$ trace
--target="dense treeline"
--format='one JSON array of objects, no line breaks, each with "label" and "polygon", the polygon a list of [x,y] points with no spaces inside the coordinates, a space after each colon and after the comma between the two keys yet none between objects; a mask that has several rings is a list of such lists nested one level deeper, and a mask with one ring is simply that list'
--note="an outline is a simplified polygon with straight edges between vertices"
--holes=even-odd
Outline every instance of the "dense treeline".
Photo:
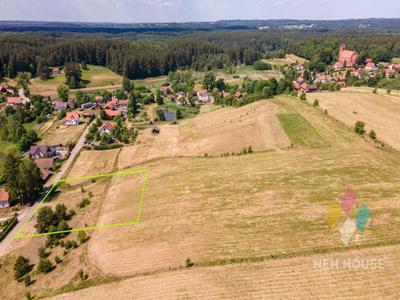
[{"label": "dense treeline", "polygon": [[350,36],[328,35],[308,35],[280,34],[267,32],[247,31],[216,31],[207,33],[186,33],[178,36],[172,35],[168,38],[160,38],[156,36],[139,40],[123,36],[110,37],[101,35],[41,34],[0,34],[0,76],[14,77],[19,72],[30,72],[34,75],[41,75],[52,66],[62,66],[69,62],[86,63],[105,66],[120,74],[132,79],[166,74],[177,69],[188,67],[198,70],[205,71],[230,65],[244,63],[250,65],[262,57],[281,56],[285,53],[293,53],[306,58],[310,60],[311,69],[321,70],[324,65],[332,63],[336,58],[340,42],[346,42],[349,48],[357,50],[360,54],[360,60],[370,57],[377,61],[388,61],[394,56],[400,56],[400,37],[396,35],[366,35]]}]

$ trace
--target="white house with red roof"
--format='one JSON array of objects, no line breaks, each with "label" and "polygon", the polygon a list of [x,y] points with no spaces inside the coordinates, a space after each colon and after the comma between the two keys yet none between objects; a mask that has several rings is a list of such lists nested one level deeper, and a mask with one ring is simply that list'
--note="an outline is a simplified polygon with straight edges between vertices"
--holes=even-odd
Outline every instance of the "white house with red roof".
[{"label": "white house with red roof", "polygon": [[12,106],[16,106],[21,105],[23,104],[22,99],[19,97],[8,97],[7,100],[7,104]]},{"label": "white house with red roof", "polygon": [[104,121],[102,125],[98,128],[98,131],[100,135],[107,133],[107,134],[111,134],[114,127],[114,126],[111,122],[105,121]]},{"label": "white house with red roof", "polygon": [[79,125],[80,121],[79,113],[77,112],[67,112],[66,115],[66,120],[65,124],[68,126],[77,125]]}]

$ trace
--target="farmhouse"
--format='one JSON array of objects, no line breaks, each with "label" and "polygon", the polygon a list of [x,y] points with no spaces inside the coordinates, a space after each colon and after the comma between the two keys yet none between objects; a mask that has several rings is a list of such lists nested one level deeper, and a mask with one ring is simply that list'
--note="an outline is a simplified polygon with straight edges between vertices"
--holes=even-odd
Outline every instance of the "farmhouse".
[{"label": "farmhouse", "polygon": [[346,46],[347,45],[343,44],[340,47],[338,60],[335,64],[335,68],[340,69],[338,68],[347,67],[351,67],[356,64],[358,59],[358,55],[357,52],[349,50],[345,50]]},{"label": "farmhouse", "polygon": [[6,208],[10,206],[10,199],[8,191],[4,189],[0,189],[0,208]]},{"label": "farmhouse", "polygon": [[69,126],[74,125],[79,125],[80,121],[78,112],[67,112],[66,117],[66,122],[65,124]]},{"label": "farmhouse", "polygon": [[8,91],[8,90],[9,87],[7,83],[1,83],[0,86],[0,92],[3,93],[7,93]]},{"label": "farmhouse", "polygon": [[115,110],[109,109],[105,109],[104,111],[107,116],[111,118],[119,116],[123,116],[122,110]]},{"label": "farmhouse", "polygon": [[162,92],[164,94],[172,93],[172,91],[173,91],[171,86],[161,86],[160,88],[160,92]]},{"label": "farmhouse", "polygon": [[111,122],[105,121],[104,121],[103,125],[99,127],[98,131],[100,135],[102,135],[106,133],[109,134],[111,134],[114,127],[114,126]]},{"label": "farmhouse", "polygon": [[51,157],[52,158],[45,158],[37,159],[34,161],[37,167],[39,168],[41,175],[42,180],[46,181],[51,174],[50,169],[53,167],[55,158]]},{"label": "farmhouse", "polygon": [[59,67],[53,67],[52,69],[52,73],[53,75],[57,75],[61,74],[61,71]]},{"label": "farmhouse", "polygon": [[32,147],[31,145],[29,152],[29,156],[33,158],[33,159],[48,158],[53,156],[53,152],[48,146],[44,145],[33,145]]},{"label": "farmhouse", "polygon": [[213,99],[209,94],[207,90],[200,90],[196,92],[197,102],[200,103],[212,103],[213,101]]},{"label": "farmhouse", "polygon": [[317,90],[317,86],[318,85],[314,84],[303,83],[302,85],[301,83],[300,90],[305,92],[308,93],[313,92]]},{"label": "farmhouse", "polygon": [[103,97],[100,95],[96,95],[95,97],[95,101],[101,103],[103,101]]},{"label": "farmhouse", "polygon": [[7,100],[7,104],[12,106],[16,106],[21,105],[23,104],[22,99],[19,97],[8,97]]},{"label": "farmhouse", "polygon": [[86,109],[94,107],[95,104],[92,102],[85,102],[87,103],[83,103],[81,106],[82,111],[84,109]]},{"label": "farmhouse", "polygon": [[68,103],[66,102],[56,101],[53,103],[54,107],[54,108],[56,111],[65,110],[68,108]]}]

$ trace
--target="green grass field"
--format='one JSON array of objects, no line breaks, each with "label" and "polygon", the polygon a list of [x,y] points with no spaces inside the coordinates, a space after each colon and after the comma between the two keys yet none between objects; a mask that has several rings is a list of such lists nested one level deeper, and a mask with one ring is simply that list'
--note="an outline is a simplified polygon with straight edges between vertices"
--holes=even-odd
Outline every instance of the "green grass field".
[{"label": "green grass field", "polygon": [[[84,88],[94,88],[104,86],[113,86],[122,84],[122,77],[109,69],[101,66],[88,65],[88,70],[82,70],[82,77]],[[61,85],[65,84],[65,77],[64,73],[59,75],[54,75],[51,79],[45,80],[38,78],[32,79],[30,89],[32,94],[39,94],[47,96],[57,96],[57,87]]]},{"label": "green grass field", "polygon": [[306,119],[300,115],[296,114],[279,114],[278,118],[283,128],[288,136],[290,140],[293,145],[297,145],[313,147],[318,147],[322,146],[327,145],[326,141],[322,138]]}]

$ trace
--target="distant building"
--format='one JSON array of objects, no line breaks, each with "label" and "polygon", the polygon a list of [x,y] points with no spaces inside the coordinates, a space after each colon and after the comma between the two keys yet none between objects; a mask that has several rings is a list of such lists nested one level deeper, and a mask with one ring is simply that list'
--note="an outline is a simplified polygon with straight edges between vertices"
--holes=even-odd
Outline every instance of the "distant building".
[{"label": "distant building", "polygon": [[115,110],[109,109],[105,109],[104,111],[107,116],[111,118],[113,118],[119,116],[123,116],[122,111],[123,110]]},{"label": "distant building", "polygon": [[206,90],[200,90],[196,92],[197,102],[200,103],[204,104],[205,103],[212,103],[213,101],[213,97],[209,95],[208,91]]},{"label": "distant building", "polygon": [[169,86],[161,86],[160,88],[160,92],[162,92],[164,94],[171,93],[173,92],[172,87],[168,85]]},{"label": "distant building", "polygon": [[8,97],[7,100],[7,104],[12,105],[10,106],[15,106],[22,105],[23,103],[21,98],[19,97]]},{"label": "distant building", "polygon": [[114,127],[114,126],[111,122],[105,121],[104,121],[102,126],[99,127],[98,131],[100,135],[107,133],[107,134],[111,134]]},{"label": "distant building", "polygon": [[61,74],[61,71],[59,67],[53,67],[52,69],[52,73],[53,75],[57,75]]},{"label": "distant building", "polygon": [[56,111],[65,110],[68,108],[68,103],[66,102],[65,102],[58,101],[54,102],[54,108]]},{"label": "distant building", "polygon": [[29,153],[30,157],[34,158],[32,159],[48,158],[53,156],[53,151],[46,145],[32,145],[30,148]]},{"label": "distant building", "polygon": [[42,180],[46,181],[51,174],[52,174],[50,170],[53,166],[54,164],[55,158],[51,157],[52,158],[45,158],[37,159],[34,161],[37,167],[39,168],[41,175]]},{"label": "distant building", "polygon": [[8,191],[4,189],[0,189],[0,208],[6,208],[10,206],[10,198],[9,193]]},{"label": "distant building", "polygon": [[67,112],[66,115],[66,120],[65,124],[69,126],[78,125],[79,125],[80,121],[79,114],[78,112]]}]

